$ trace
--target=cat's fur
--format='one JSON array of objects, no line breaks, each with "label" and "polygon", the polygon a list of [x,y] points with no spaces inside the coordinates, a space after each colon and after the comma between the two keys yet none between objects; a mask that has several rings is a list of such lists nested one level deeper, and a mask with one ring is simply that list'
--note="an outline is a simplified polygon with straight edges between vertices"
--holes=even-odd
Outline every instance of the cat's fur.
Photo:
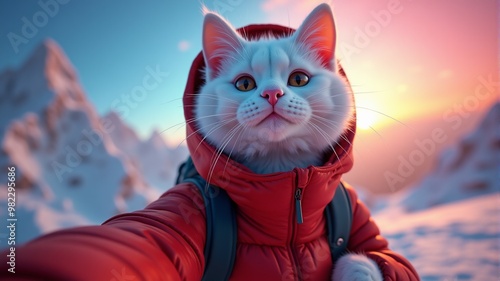
[{"label": "cat's fur", "polygon": [[333,271],[332,281],[346,280],[353,281],[382,281],[383,279],[382,275],[379,270],[377,265],[374,261],[363,255],[359,254],[349,254],[342,257],[336,262],[334,272]]},{"label": "cat's fur", "polygon": [[[323,164],[323,154],[333,147],[354,117],[353,97],[346,83],[337,72],[335,56],[335,27],[330,7],[325,4],[315,9],[292,36],[280,38],[269,36],[249,41],[240,36],[231,25],[215,13],[206,13],[203,37],[203,52],[206,64],[205,76],[206,82],[199,94],[195,110],[197,126],[206,139],[217,148],[219,153],[225,153],[257,173],[269,173],[289,171],[296,167],[304,168],[313,165],[319,166]],[[363,255],[349,254],[339,260],[333,275],[333,280],[364,280],[375,281],[382,280],[381,275],[375,263]],[[290,74],[299,69],[310,76],[309,82],[305,86],[297,87],[290,86],[288,82]],[[244,74],[255,79],[256,89],[243,92],[235,88],[235,81]],[[280,92],[272,101],[271,96],[264,93],[271,90]]]}]

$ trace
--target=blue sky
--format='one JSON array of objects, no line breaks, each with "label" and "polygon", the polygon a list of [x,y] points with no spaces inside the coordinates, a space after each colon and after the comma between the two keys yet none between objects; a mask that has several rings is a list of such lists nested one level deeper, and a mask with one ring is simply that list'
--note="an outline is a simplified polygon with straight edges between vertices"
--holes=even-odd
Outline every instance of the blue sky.
[{"label": "blue sky", "polygon": [[[118,105],[123,96],[130,95],[134,88],[142,85],[144,77],[154,68],[169,75],[160,79],[143,100],[121,116],[145,137],[154,128],[164,130],[183,121],[181,98],[191,62],[201,49],[202,16],[201,9],[202,1],[210,9],[219,11],[236,27],[254,23],[276,23],[296,27],[320,1],[280,0],[247,1],[243,0],[131,1],[108,0],[104,1],[51,0],[29,1],[0,1],[0,70],[9,67],[18,67],[45,38],[52,38],[61,46],[76,69],[85,92],[101,115]],[[421,0],[333,1],[333,3],[339,37],[337,49],[356,91],[372,93],[356,96],[358,104],[384,113],[400,120],[432,114],[440,114],[456,103],[462,102],[476,86],[478,76],[493,73],[498,81],[498,30],[498,0],[482,0],[481,5],[469,0]],[[8,35],[13,33],[22,36],[23,17],[33,24],[37,20],[40,26],[26,44],[13,45]],[[360,117],[392,121],[382,115],[360,110]],[[49,8],[54,10],[57,2],[57,11],[43,19],[44,8],[38,3],[52,3]],[[182,138],[183,128],[177,131],[171,129],[164,133],[167,138]],[[386,22],[377,19],[383,12],[390,17]],[[360,31],[365,34],[365,42],[360,42]],[[374,27],[371,34],[366,35],[366,31]]]}]

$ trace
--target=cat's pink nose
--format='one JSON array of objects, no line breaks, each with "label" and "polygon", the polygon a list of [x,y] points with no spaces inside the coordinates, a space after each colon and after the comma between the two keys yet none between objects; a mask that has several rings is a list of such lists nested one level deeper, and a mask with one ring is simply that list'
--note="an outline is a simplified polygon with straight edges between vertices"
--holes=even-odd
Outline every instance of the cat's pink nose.
[{"label": "cat's pink nose", "polygon": [[261,96],[267,99],[268,99],[269,103],[273,106],[278,102],[278,99],[284,95],[283,91],[280,89],[266,89],[268,90],[264,90],[261,94]]}]

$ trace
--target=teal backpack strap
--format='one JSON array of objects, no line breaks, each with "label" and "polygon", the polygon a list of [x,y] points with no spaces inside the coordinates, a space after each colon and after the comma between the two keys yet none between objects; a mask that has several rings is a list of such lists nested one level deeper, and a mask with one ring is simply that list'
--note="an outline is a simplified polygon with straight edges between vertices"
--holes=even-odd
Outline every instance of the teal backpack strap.
[{"label": "teal backpack strap", "polygon": [[207,183],[200,175],[192,176],[181,180],[192,183],[198,188],[204,199],[206,215],[206,242],[204,251],[205,263],[205,269],[202,281],[211,281],[218,280],[222,281],[229,280],[234,264],[236,253],[237,231],[236,215],[232,201],[224,190],[212,185],[207,185]]},{"label": "teal backpack strap", "polygon": [[331,252],[332,260],[334,263],[345,253],[347,246],[352,224],[352,208],[349,195],[343,184],[339,183],[333,199],[326,207],[325,212],[327,222],[328,238]]}]

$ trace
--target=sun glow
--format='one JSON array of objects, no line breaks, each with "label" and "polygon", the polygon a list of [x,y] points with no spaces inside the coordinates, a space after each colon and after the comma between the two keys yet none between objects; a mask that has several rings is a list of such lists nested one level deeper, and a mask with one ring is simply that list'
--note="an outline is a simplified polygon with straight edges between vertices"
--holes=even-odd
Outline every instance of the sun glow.
[{"label": "sun glow", "polygon": [[372,111],[370,111],[364,108],[358,108],[356,114],[357,119],[357,123],[356,124],[358,129],[359,129],[367,130],[372,128],[378,123],[377,120],[377,113]]}]

